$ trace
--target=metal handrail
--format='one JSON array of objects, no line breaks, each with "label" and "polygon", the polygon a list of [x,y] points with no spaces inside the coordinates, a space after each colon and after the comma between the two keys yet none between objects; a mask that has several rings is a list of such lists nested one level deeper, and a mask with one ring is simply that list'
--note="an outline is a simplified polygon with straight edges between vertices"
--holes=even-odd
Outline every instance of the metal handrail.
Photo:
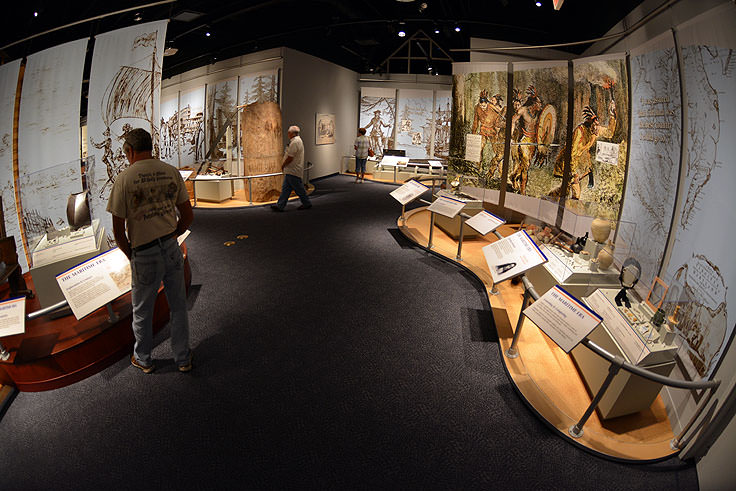
[{"label": "metal handrail", "polygon": [[[249,201],[250,205],[254,204],[252,200],[252,179],[258,178],[273,177],[283,175],[283,171],[280,172],[245,176],[217,176],[216,178],[206,179],[197,179],[201,175],[189,176],[187,180],[192,182],[194,199],[193,207],[197,207],[196,186],[196,182],[212,182],[221,181],[248,180]],[[314,166],[310,161],[304,169],[305,172],[311,170]],[[309,178],[307,178],[307,185],[309,182]]]},{"label": "metal handrail", "polygon": [[[698,406],[694,414],[678,435],[671,442],[671,448],[675,450],[680,449],[689,442],[682,439],[703,412],[716,390],[721,385],[721,380],[697,381],[683,381],[664,376],[634,365],[609,352],[586,337],[579,343],[610,363],[609,373],[580,420],[569,428],[568,433],[576,439],[583,435],[583,427],[594,410],[615,376],[622,369],[633,374],[660,384],[675,388],[691,390],[708,390],[708,394]],[[504,354],[509,358],[515,358],[519,356],[518,345],[523,319],[523,312],[530,300],[538,300],[540,296],[525,274],[520,274],[521,280],[524,287],[524,296],[512,342]],[[434,195],[435,181],[446,181],[448,177],[436,176],[428,176],[421,178],[413,178],[406,180],[427,181],[432,180],[432,194]],[[462,245],[462,223],[470,216],[461,212],[461,227],[458,254],[456,259],[460,260],[460,252]],[[432,249],[432,232],[434,220],[434,213],[430,212],[432,216],[427,249]],[[402,224],[406,224],[405,211],[405,205],[402,205]],[[505,238],[495,229],[492,233],[499,239]],[[490,293],[497,294],[495,283]],[[432,204],[421,198],[417,201],[428,204]]]}]

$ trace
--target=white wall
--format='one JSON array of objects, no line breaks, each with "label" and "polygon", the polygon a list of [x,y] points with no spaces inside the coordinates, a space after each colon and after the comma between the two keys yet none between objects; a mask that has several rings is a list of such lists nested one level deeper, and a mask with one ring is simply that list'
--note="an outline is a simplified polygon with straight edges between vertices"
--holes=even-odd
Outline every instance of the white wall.
[{"label": "white wall", "polygon": [[[302,130],[301,135],[305,148],[305,161],[313,162],[314,166],[309,175],[311,179],[340,172],[341,157],[345,154],[352,154],[354,140],[357,133],[359,97],[358,73],[296,50],[285,48],[282,84],[282,109],[284,132],[284,145],[287,139],[286,130],[290,125],[298,125]],[[315,125],[317,113],[335,114],[335,144],[315,145]]]}]

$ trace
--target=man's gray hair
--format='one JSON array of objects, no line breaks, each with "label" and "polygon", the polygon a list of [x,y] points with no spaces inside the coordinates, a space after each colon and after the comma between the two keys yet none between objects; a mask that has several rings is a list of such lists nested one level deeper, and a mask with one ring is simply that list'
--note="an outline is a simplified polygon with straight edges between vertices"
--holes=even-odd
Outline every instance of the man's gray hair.
[{"label": "man's gray hair", "polygon": [[131,130],[124,135],[124,146],[126,145],[136,152],[147,151],[152,151],[153,148],[151,134],[142,128],[136,128]]},{"label": "man's gray hair", "polygon": [[288,128],[287,132],[299,134],[300,133],[300,129],[298,126],[294,125],[293,125]]}]

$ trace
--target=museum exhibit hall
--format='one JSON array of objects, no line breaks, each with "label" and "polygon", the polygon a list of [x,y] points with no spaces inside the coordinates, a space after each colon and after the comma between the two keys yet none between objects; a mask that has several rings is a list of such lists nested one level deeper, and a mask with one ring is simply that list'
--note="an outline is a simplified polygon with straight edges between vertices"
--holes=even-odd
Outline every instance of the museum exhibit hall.
[{"label": "museum exhibit hall", "polygon": [[731,257],[736,217],[736,2],[732,0],[498,0],[224,1],[180,0],[57,3],[44,0],[8,6],[0,47],[0,466],[4,489],[117,489],[129,482],[155,488],[580,489],[714,490],[736,489],[736,470],[730,463],[736,444],[736,323],[727,306],[736,302],[736,262]]}]

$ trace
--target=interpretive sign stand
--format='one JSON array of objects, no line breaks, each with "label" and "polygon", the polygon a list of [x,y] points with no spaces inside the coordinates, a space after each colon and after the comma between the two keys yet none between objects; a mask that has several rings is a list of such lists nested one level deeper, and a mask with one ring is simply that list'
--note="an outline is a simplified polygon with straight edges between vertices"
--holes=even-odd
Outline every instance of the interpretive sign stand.
[{"label": "interpretive sign stand", "polygon": [[56,276],[60,288],[75,316],[78,320],[131,290],[131,270],[129,260],[119,248],[115,248],[78,265],[71,269]]},{"label": "interpretive sign stand", "polygon": [[408,181],[404,184],[391,192],[390,195],[400,203],[400,204],[405,205],[417,198],[429,189],[427,186],[413,179]]},{"label": "interpretive sign stand", "polygon": [[547,258],[524,230],[523,230],[488,245],[482,249],[494,283],[495,284],[520,274],[535,266],[547,262]]},{"label": "interpretive sign stand", "polygon": [[21,334],[25,332],[25,323],[26,297],[15,298],[0,302],[0,337],[8,336],[17,334]]},{"label": "interpretive sign stand", "polygon": [[502,219],[491,213],[486,210],[481,211],[466,221],[465,223],[477,231],[482,235],[486,235],[506,222]]},{"label": "interpretive sign stand", "polygon": [[428,211],[442,215],[452,219],[465,207],[466,203],[462,201],[444,195],[442,196],[438,196],[436,200],[428,207]]},{"label": "interpretive sign stand", "polygon": [[602,320],[599,315],[559,286],[555,286],[523,311],[524,315],[537,325],[542,331],[564,351],[568,353],[596,328]]}]

